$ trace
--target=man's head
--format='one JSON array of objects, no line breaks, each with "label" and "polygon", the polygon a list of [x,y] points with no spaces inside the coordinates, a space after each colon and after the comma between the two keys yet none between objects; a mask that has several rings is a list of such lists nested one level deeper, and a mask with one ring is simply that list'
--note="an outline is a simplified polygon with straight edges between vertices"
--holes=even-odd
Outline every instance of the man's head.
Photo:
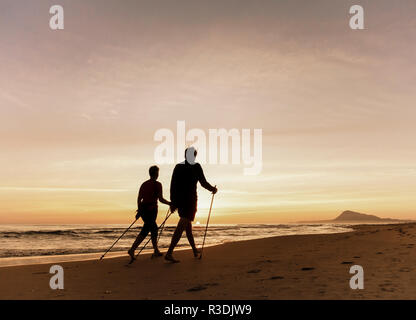
[{"label": "man's head", "polygon": [[195,163],[195,159],[197,155],[197,151],[194,147],[190,147],[185,150],[185,158],[188,163],[193,164]]},{"label": "man's head", "polygon": [[149,168],[149,174],[152,179],[157,180],[157,179],[159,175],[159,168],[157,166],[153,166]]}]

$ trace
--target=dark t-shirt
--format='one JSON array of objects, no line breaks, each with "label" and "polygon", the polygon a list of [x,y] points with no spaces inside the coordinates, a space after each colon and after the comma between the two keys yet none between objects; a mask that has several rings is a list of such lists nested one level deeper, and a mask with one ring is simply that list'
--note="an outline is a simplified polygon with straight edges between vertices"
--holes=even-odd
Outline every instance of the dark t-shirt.
[{"label": "dark t-shirt", "polygon": [[162,196],[162,184],[159,182],[155,180],[151,179],[149,179],[141,185],[139,192],[139,198],[143,198],[142,202],[147,205],[155,206],[157,207],[158,198]]},{"label": "dark t-shirt", "polygon": [[178,207],[187,206],[192,203],[196,203],[197,199],[197,183],[200,182],[201,186],[208,190],[212,192],[215,189],[206,180],[201,166],[198,162],[192,165],[185,161],[184,163],[177,164],[174,169],[171,181],[170,192],[170,197],[173,204]]}]

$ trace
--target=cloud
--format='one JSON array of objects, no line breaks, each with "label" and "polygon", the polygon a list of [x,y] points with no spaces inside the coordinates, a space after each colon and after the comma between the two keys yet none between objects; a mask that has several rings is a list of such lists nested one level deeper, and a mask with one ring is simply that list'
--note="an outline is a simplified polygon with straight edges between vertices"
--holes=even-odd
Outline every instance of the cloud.
[{"label": "cloud", "polygon": [[20,191],[24,192],[28,191],[33,192],[84,192],[105,193],[112,193],[127,192],[130,190],[124,189],[106,189],[84,188],[62,188],[40,187],[11,187],[5,186],[7,187],[0,187],[0,191]]},{"label": "cloud", "polygon": [[[13,107],[17,107],[16,106],[21,108],[28,109],[32,107],[27,103],[17,96],[6,92],[2,90],[0,93],[0,97],[6,100],[7,105],[3,106],[7,108]],[[11,106],[9,105],[10,103],[11,105]]]}]

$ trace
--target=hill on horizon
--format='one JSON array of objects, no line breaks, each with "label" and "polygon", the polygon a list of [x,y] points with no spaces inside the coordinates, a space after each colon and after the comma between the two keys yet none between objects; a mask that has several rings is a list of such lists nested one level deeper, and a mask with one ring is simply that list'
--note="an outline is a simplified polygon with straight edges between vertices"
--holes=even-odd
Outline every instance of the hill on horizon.
[{"label": "hill on horizon", "polygon": [[385,218],[381,218],[377,216],[373,215],[365,214],[348,210],[343,212],[336,218],[332,221],[364,221],[362,220],[369,221],[400,221],[396,219]]},{"label": "hill on horizon", "polygon": [[405,220],[386,218],[381,218],[377,216],[368,214],[361,213],[349,210],[347,210],[342,212],[339,216],[332,220],[328,220],[306,221],[302,221],[299,223],[318,223],[327,222],[325,223],[332,222],[330,223],[337,222],[341,223],[348,222],[398,222],[405,221]]}]

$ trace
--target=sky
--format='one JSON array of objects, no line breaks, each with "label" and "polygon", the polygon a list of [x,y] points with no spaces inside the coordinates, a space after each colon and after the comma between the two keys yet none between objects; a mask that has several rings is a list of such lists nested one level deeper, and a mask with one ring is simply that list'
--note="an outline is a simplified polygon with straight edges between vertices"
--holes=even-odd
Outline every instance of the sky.
[{"label": "sky", "polygon": [[[0,8],[0,223],[52,224],[57,223],[128,223],[134,216],[138,187],[148,178],[147,169],[155,163],[154,152],[160,142],[154,140],[154,132],[165,127],[176,133],[177,121],[185,121],[187,129],[262,129],[262,172],[250,177],[243,174],[244,165],[222,164],[202,164],[208,181],[219,188],[212,214],[212,223],[283,223],[310,220],[332,219],[346,209],[385,217],[411,219],[416,217],[416,155],[415,102],[416,4],[413,0],[389,1],[274,0],[250,1],[246,0],[210,1],[63,0],[43,1],[1,0]],[[64,6],[65,30],[52,31],[49,27],[49,8],[56,3]],[[350,30],[349,25],[349,7],[360,3],[365,11],[365,30]],[[199,207],[196,221],[203,223],[206,219],[211,194],[199,186]],[[162,164],[160,168],[160,179],[167,199],[173,164]],[[160,216],[164,216],[166,205],[160,205]]]}]

